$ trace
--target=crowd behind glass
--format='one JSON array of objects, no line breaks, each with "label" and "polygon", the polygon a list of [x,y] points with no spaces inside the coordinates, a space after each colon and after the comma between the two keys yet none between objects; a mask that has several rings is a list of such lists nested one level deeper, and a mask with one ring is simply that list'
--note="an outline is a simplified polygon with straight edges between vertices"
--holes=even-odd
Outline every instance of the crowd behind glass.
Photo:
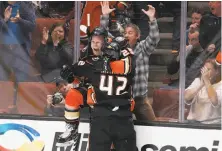
[{"label": "crowd behind glass", "polygon": [[[157,23],[159,28],[160,36],[156,38],[157,46],[150,45],[154,51],[150,51],[148,57],[144,56],[140,61],[146,65],[144,70],[149,69],[149,73],[143,72],[147,74],[148,87],[144,89],[146,101],[142,102],[141,106],[146,106],[149,111],[146,116],[142,112],[137,114],[141,114],[140,120],[161,121],[178,121],[178,117],[168,116],[168,114],[173,114],[174,110],[178,115],[180,59],[180,35],[186,36],[185,69],[185,91],[184,95],[185,109],[185,120],[191,123],[216,124],[221,124],[221,113],[222,91],[220,51],[221,51],[221,1],[215,1],[213,2],[208,2],[206,7],[200,7],[189,5],[187,14],[188,20],[186,33],[180,33],[181,11],[181,2],[128,2],[122,6],[128,9],[123,10],[120,4],[113,5],[119,10],[119,14],[115,12],[117,17],[125,15],[124,21],[126,25],[129,20],[138,26],[141,32],[137,41],[146,39],[147,35],[155,34],[152,29],[147,29],[147,22],[152,22],[140,9],[147,9],[147,5],[152,5],[156,10]],[[59,78],[60,69],[64,65],[72,65],[74,51],[81,51],[87,44],[87,39],[81,36],[80,50],[74,50],[74,37],[74,25],[73,21],[75,7],[73,2],[32,2],[0,1],[0,80],[2,92],[5,99],[1,99],[0,113],[4,114],[7,113],[26,114],[21,108],[30,108],[29,114],[38,115],[63,116],[64,103],[53,105],[51,100],[55,99],[55,92],[65,93],[70,85]],[[168,48],[164,44],[164,33],[172,33],[172,37],[168,39],[172,45]],[[163,56],[166,53],[167,49],[171,50],[166,54],[170,57],[169,61],[158,59],[158,54]],[[81,12],[83,17],[88,2],[81,2]],[[162,25],[164,18],[168,19],[173,18],[173,22],[165,21],[172,29]],[[155,65],[159,67],[157,71],[165,67],[162,72],[155,72],[155,70],[151,70]],[[11,103],[4,103],[10,95],[13,96]],[[123,36],[130,36],[130,31],[123,31]],[[152,76],[161,78],[156,81],[150,80]],[[108,28],[113,33],[115,33],[116,28]],[[167,102],[171,102],[171,104],[164,106]],[[176,97],[177,102],[171,101]],[[27,84],[23,88],[20,84]],[[103,20],[106,15],[103,11]],[[10,83],[10,87],[7,86],[8,82]],[[31,90],[35,85],[36,89]],[[164,110],[159,109],[163,106]],[[155,28],[151,23],[151,27]],[[164,77],[160,75],[164,73]],[[7,91],[4,89],[12,89]],[[196,2],[200,4],[203,2]]]}]

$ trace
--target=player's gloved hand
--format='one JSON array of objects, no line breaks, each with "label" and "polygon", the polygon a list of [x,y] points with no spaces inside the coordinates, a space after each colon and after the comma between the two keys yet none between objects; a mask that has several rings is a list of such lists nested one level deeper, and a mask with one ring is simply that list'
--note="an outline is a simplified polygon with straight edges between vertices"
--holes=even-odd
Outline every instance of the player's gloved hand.
[{"label": "player's gloved hand", "polygon": [[64,65],[60,72],[60,74],[61,78],[62,78],[68,82],[68,83],[72,83],[74,80],[74,75],[71,68],[67,65]]}]

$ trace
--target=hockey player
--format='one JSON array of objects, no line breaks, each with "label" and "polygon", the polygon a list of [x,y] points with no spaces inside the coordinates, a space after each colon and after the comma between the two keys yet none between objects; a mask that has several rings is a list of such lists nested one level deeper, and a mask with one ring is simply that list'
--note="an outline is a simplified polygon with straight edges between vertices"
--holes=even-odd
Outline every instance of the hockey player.
[{"label": "hockey player", "polygon": [[[131,51],[127,49],[122,51],[122,59],[114,58],[104,55],[106,48],[101,46],[100,53],[104,54],[101,56],[88,57],[80,61],[74,65],[71,69],[67,68],[62,70],[61,75],[66,80],[71,82],[74,76],[86,77],[91,84],[88,88],[88,90],[78,89],[71,89],[68,93],[66,97],[66,106],[65,116],[66,120],[72,128],[73,135],[77,135],[77,131],[79,120],[79,109],[81,105],[87,104],[91,106],[93,110],[92,115],[92,119],[90,136],[90,140],[89,151],[109,151],[112,141],[116,149],[122,151],[126,150],[128,151],[132,151],[136,150],[136,142],[135,133],[133,125],[132,115],[132,111],[134,104],[132,99],[131,88],[134,70],[132,58]],[[91,42],[92,51],[93,49],[94,37],[98,35],[95,29],[90,37]],[[86,96],[86,91],[87,93],[87,98],[83,98]],[[74,139],[78,137],[72,137]]]},{"label": "hockey player", "polygon": [[[106,44],[107,31],[105,29],[101,28],[95,28],[91,34],[90,40],[87,46],[82,50],[80,54],[80,58],[78,64],[80,64],[84,61],[90,61],[94,60],[99,56],[101,55],[101,48],[105,46]],[[78,135],[76,135],[76,130],[78,129],[74,129],[73,124],[73,118],[68,115],[71,114],[72,114],[74,109],[74,108],[72,103],[73,102],[76,100],[74,98],[71,102],[67,101],[65,101],[65,115],[64,115],[66,123],[66,131],[58,137],[57,144],[57,146],[69,146],[77,142],[75,139],[79,138],[78,137]],[[83,95],[83,99],[87,100],[86,99],[87,91],[87,86],[84,84],[88,82],[86,82],[86,78],[85,77],[81,77],[81,78],[82,84],[78,84],[80,85],[77,89],[83,93],[85,93],[85,95]],[[67,81],[72,82],[73,79],[69,80]]]}]

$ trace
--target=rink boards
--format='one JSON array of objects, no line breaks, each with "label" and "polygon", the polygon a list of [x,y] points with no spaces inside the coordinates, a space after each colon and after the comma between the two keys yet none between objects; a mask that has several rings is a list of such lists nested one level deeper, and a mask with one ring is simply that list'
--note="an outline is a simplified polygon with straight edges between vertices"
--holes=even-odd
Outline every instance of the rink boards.
[{"label": "rink boards", "polygon": [[[135,123],[135,128],[137,135],[137,143],[138,151],[213,151],[222,151],[222,135],[220,127],[202,127],[192,126],[184,124],[172,123],[163,123],[143,124],[139,124]],[[9,119],[0,119],[0,151],[8,151],[13,150],[20,151],[19,148],[23,151],[69,151],[73,150],[71,146],[65,148],[56,146],[56,137],[62,133],[65,129],[65,123],[62,121],[48,121],[45,119],[41,120]],[[81,138],[80,138],[78,151],[87,151],[89,129],[89,125],[87,121],[81,122],[79,128],[79,133],[81,133]]]}]

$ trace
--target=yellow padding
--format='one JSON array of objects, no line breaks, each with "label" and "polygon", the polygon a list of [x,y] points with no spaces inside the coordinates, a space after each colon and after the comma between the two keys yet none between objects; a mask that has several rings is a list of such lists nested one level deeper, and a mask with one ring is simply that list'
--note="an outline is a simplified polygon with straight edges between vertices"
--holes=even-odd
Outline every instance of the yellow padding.
[{"label": "yellow padding", "polygon": [[42,151],[45,145],[43,141],[37,140],[32,141],[34,142],[27,142],[25,143],[18,149],[15,151]]},{"label": "yellow padding", "polygon": [[79,112],[71,112],[65,111],[65,118],[70,120],[79,118],[80,114]]}]

